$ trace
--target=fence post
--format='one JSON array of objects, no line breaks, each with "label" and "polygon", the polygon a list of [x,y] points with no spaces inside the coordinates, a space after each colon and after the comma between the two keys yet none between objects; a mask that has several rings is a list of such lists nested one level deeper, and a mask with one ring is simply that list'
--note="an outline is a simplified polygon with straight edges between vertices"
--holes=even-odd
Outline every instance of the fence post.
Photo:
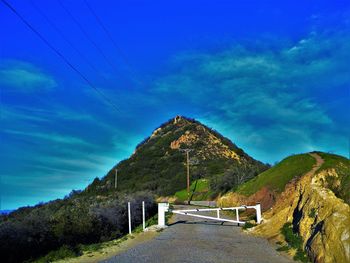
[{"label": "fence post", "polygon": [[158,203],[158,226],[161,227],[165,227],[165,211],[166,213],[169,209],[169,204],[167,203]]},{"label": "fence post", "polygon": [[130,202],[128,202],[128,217],[129,231],[130,236],[132,232],[131,231],[131,215],[130,206]]},{"label": "fence post", "polygon": [[217,218],[220,218],[220,211],[221,210],[217,209]]},{"label": "fence post", "polygon": [[256,203],[255,210],[256,208],[256,214],[257,224],[260,224],[262,220],[261,213],[261,205],[260,203]]},{"label": "fence post", "polygon": [[236,219],[239,223],[239,212],[238,208],[234,209],[236,210]]},{"label": "fence post", "polygon": [[145,229],[145,203],[146,202],[142,201],[142,213],[143,227],[143,232]]}]

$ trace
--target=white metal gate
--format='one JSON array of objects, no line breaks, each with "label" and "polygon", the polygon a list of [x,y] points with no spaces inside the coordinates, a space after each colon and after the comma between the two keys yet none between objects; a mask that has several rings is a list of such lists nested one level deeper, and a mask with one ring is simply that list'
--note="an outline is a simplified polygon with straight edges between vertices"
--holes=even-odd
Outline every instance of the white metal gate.
[{"label": "white metal gate", "polygon": [[[260,203],[253,206],[245,206],[221,208],[222,207],[216,208],[199,208],[180,210],[171,210],[172,213],[183,215],[200,218],[218,221],[225,222],[237,223],[239,225],[244,225],[246,221],[241,221],[239,217],[239,210],[254,209],[256,210],[256,221],[259,225],[262,219],[261,214],[261,207]],[[165,212],[169,211],[169,203],[158,203],[158,226],[164,226],[165,224],[164,216]],[[226,211],[235,211],[236,219],[234,220],[220,217],[220,211]],[[207,215],[195,214],[197,212],[209,212],[212,211],[216,211],[216,217]]]}]

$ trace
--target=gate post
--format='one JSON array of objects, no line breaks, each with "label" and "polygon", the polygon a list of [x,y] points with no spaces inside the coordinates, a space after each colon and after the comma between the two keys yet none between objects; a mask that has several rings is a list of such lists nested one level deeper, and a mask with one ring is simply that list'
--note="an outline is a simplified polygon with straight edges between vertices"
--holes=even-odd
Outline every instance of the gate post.
[{"label": "gate post", "polygon": [[167,203],[158,203],[158,226],[161,227],[165,227],[165,212],[168,212],[169,208],[169,204]]},{"label": "gate post", "polygon": [[257,224],[260,224],[262,220],[261,213],[261,205],[260,203],[256,203],[255,210],[256,208],[256,216]]}]

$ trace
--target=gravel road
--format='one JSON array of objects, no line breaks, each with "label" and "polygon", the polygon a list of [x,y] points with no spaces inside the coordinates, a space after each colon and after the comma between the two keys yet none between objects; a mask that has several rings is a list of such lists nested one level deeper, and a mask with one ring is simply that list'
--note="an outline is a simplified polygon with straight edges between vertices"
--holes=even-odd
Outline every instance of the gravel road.
[{"label": "gravel road", "polygon": [[281,255],[264,239],[251,236],[242,232],[241,228],[229,223],[222,224],[218,222],[202,219],[179,215],[175,215],[174,223],[153,239],[130,249],[107,260],[101,261],[110,263],[115,262],[121,263],[126,262],[159,262],[163,263],[180,262],[226,262],[245,263],[249,262],[270,263],[286,263],[295,262]]}]

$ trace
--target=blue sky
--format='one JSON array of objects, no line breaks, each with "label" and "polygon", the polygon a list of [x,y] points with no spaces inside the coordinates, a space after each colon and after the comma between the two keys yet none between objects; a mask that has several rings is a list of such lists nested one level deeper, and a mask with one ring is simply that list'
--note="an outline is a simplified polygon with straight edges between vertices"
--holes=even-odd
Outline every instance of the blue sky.
[{"label": "blue sky", "polygon": [[[172,3],[165,1],[87,1],[109,32],[115,43],[109,39],[83,0],[70,1],[8,0],[41,34],[119,108],[114,109],[90,87],[11,12],[4,4],[0,3],[1,62],[0,66],[1,108],[1,209],[10,209],[62,197],[74,189],[82,189],[96,176],[101,177],[117,162],[128,157],[138,143],[162,123],[178,114],[195,118],[225,135],[255,158],[272,164],[291,154],[319,150],[349,156],[349,119],[350,3],[346,1],[282,1],[177,1]],[[87,34],[83,33],[66,11],[70,12]]]}]

